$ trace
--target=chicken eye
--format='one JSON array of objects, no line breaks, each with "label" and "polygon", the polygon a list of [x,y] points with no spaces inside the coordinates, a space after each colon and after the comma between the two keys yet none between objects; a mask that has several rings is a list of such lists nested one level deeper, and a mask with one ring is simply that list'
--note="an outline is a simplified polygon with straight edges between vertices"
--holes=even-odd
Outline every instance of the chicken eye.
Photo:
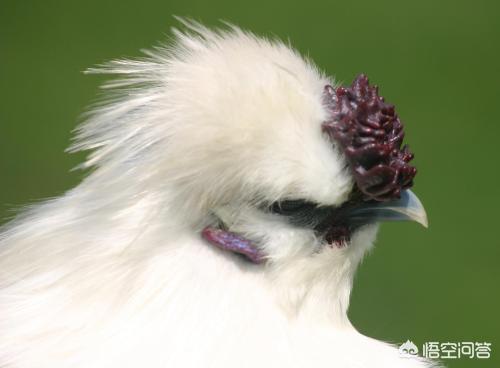
[{"label": "chicken eye", "polygon": [[297,199],[299,200],[285,200],[272,203],[269,208],[270,212],[277,214],[284,215],[292,215],[298,213],[296,212],[301,212],[307,209],[316,207],[316,205],[310,202],[303,200]]},{"label": "chicken eye", "polygon": [[300,199],[295,200],[284,200],[275,202],[270,205],[268,209],[270,213],[280,215],[286,217],[291,224],[302,227],[311,228],[315,227],[319,223],[323,221],[326,216],[330,213],[330,208],[320,206],[316,203]]}]

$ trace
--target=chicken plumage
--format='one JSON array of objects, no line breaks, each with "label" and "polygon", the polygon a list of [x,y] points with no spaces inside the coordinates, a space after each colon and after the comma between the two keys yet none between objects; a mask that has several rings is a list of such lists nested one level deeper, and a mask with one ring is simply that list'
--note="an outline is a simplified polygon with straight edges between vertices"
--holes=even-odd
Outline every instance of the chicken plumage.
[{"label": "chicken plumage", "polygon": [[[193,22],[185,21],[186,31],[173,30],[174,41],[146,53],[143,59],[113,61],[89,72],[117,75],[107,86],[109,98],[91,111],[79,130],[70,151],[91,150],[84,167],[92,170],[80,185],[60,197],[31,207],[4,228],[0,241],[0,364],[1,368],[224,367],[429,367],[429,363],[416,359],[401,359],[395,347],[360,335],[346,318],[354,271],[366,251],[371,248],[377,231],[377,222],[364,224],[350,234],[347,244],[330,244],[308,225],[291,221],[284,211],[295,211],[306,203],[321,208],[338,208],[348,201],[357,185],[342,151],[321,128],[331,116],[324,102],[324,88],[336,83],[284,43],[260,38],[234,27],[213,31]],[[262,257],[258,263],[212,244],[202,236],[203,229],[215,229],[237,236]]]}]

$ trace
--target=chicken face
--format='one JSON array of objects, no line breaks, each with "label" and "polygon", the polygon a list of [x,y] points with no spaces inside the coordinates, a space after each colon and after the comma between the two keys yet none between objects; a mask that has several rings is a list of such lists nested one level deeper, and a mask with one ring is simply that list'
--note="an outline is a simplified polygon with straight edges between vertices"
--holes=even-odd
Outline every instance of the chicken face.
[{"label": "chicken face", "polygon": [[[291,226],[312,231],[315,237],[326,243],[340,247],[348,245],[354,232],[382,221],[413,220],[427,227],[427,218],[421,202],[409,189],[412,185],[417,170],[408,163],[414,158],[407,145],[401,147],[404,136],[403,126],[395,112],[394,106],[386,103],[378,94],[378,88],[369,85],[367,76],[361,75],[355,79],[350,88],[339,87],[336,91],[330,84],[325,87],[323,99],[330,118],[322,124],[322,130],[329,137],[334,152],[347,162],[348,172],[339,173],[340,178],[347,175],[354,184],[347,198],[341,203],[330,205],[297,197],[291,199],[287,198],[260,205],[260,209],[281,217]],[[206,227],[202,234],[210,242],[224,249],[243,254],[253,262],[262,262],[267,257],[252,242],[238,235],[220,228],[216,230]]]},{"label": "chicken face", "polygon": [[325,103],[331,114],[331,119],[323,124],[323,130],[331,137],[333,145],[339,144],[347,160],[355,185],[349,199],[340,206],[327,206],[300,200],[287,201],[274,203],[271,207],[272,212],[286,216],[297,225],[311,227],[330,244],[334,243],[340,246],[347,244],[353,231],[365,225],[382,220],[415,220],[427,227],[427,220],[423,207],[416,196],[409,189],[412,185],[417,170],[408,163],[414,158],[407,145],[401,148],[404,135],[403,126],[395,112],[394,106],[385,103],[383,98],[378,95],[378,89],[369,85],[367,77],[361,74],[349,88],[339,88],[335,91],[331,86],[325,86]]}]

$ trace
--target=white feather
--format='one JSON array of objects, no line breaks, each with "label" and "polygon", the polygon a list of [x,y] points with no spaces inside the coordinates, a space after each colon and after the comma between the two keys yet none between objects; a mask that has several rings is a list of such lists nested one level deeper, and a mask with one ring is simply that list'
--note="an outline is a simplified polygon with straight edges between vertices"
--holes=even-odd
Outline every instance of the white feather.
[{"label": "white feather", "polygon": [[[108,84],[110,98],[90,112],[87,122],[80,127],[71,151],[92,150],[83,166],[93,171],[80,185],[63,196],[27,210],[4,229],[0,239],[0,368],[216,367],[428,367],[430,363],[400,358],[396,348],[360,335],[350,324],[346,315],[354,271],[375,237],[375,226],[359,231],[347,248],[324,247],[310,230],[295,228],[275,216],[255,209],[259,203],[284,198],[304,198],[324,204],[339,204],[346,200],[353,184],[342,157],[320,131],[327,114],[322,103],[323,86],[333,83],[290,47],[278,41],[262,39],[231,25],[227,30],[211,31],[191,21],[183,21],[188,31],[173,30],[175,38],[170,44],[147,51],[144,59],[114,61],[90,72],[116,74],[120,78]],[[254,265],[209,246],[199,235],[201,229],[215,220],[215,215],[222,217],[231,229],[255,241],[270,257],[266,266]]]}]

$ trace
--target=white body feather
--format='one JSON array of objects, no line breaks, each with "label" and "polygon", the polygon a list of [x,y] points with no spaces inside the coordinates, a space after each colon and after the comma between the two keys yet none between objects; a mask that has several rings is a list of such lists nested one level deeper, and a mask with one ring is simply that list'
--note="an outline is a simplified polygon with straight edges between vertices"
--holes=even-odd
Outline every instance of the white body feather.
[{"label": "white body feather", "polygon": [[[350,324],[346,315],[354,270],[375,237],[376,227],[357,232],[348,248],[324,247],[311,231],[295,228],[281,219],[256,209],[257,203],[295,196],[327,204],[341,204],[353,186],[342,157],[321,134],[320,124],[326,117],[321,97],[324,85],[331,82],[295,52],[281,43],[259,39],[234,27],[228,32],[213,32],[190,22],[190,33],[176,32],[175,46],[157,49],[142,60],[112,62],[99,71],[126,76],[110,85],[119,91],[90,115],[87,123],[80,128],[74,150],[93,150],[84,166],[95,168],[82,184],[59,198],[31,208],[4,229],[0,239],[0,367],[4,368],[249,367],[428,367],[429,363],[413,359],[401,359],[396,348],[360,335]],[[254,265],[209,246],[199,235],[201,228],[215,221],[214,213],[232,229],[262,246],[270,259],[266,266]]]}]

